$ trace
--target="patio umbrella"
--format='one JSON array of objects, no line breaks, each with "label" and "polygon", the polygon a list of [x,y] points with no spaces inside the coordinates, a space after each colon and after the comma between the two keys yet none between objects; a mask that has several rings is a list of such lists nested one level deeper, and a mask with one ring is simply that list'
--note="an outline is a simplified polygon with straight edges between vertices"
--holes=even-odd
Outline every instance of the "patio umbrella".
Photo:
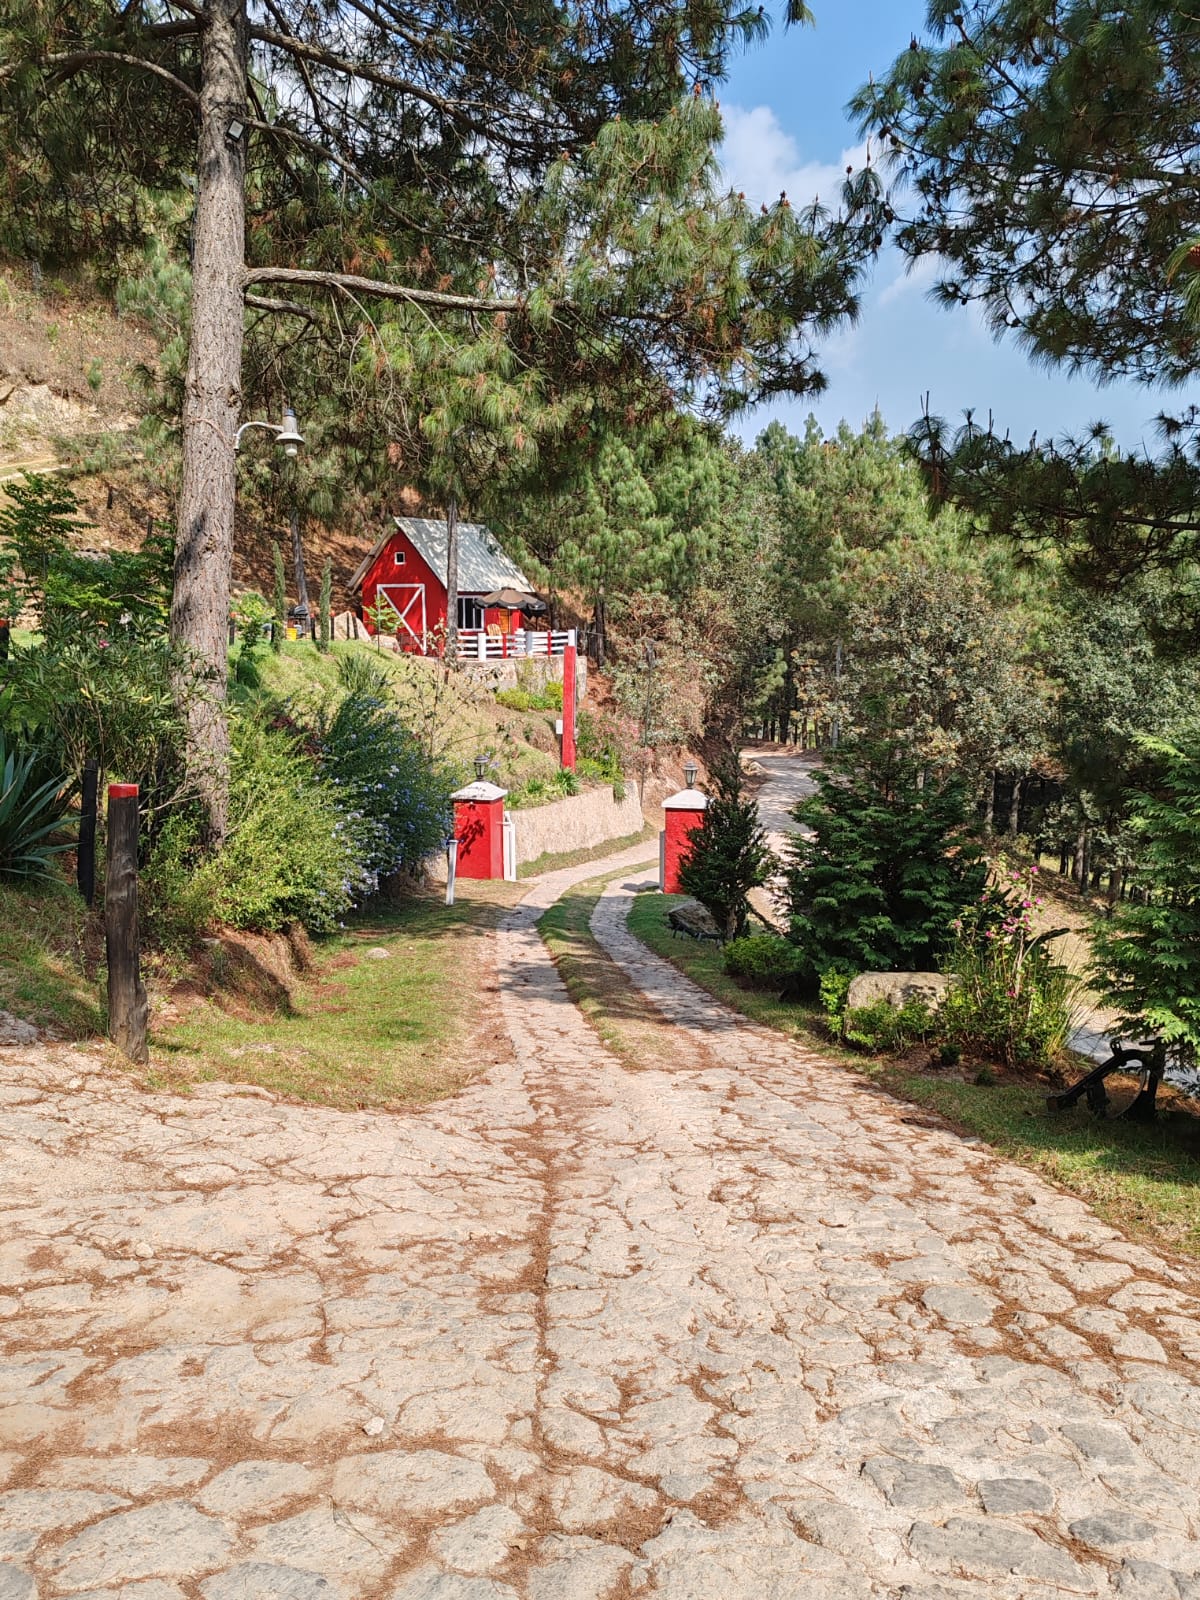
[{"label": "patio umbrella", "polygon": [[512,611],[520,611],[539,615],[547,610],[545,602],[527,593],[520,592],[509,586],[479,597],[479,603],[485,606],[499,607]]}]

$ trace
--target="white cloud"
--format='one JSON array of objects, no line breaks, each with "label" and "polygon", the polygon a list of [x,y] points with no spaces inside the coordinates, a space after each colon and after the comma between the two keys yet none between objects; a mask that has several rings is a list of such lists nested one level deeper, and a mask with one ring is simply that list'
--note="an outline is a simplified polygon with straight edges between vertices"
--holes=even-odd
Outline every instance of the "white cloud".
[{"label": "white cloud", "polygon": [[785,131],[771,107],[760,105],[747,110],[736,105],[721,105],[725,134],[720,153],[726,179],[732,189],[743,192],[751,203],[773,205],[784,191],[795,206],[808,205],[816,196],[830,209],[836,209],[848,165],[858,170],[867,158],[865,144],[843,151],[840,164],[804,161],[795,139]]},{"label": "white cloud", "polygon": [[926,290],[935,282],[944,264],[939,256],[931,255],[920,258],[914,266],[906,267],[896,274],[879,293],[877,303],[881,307]]}]

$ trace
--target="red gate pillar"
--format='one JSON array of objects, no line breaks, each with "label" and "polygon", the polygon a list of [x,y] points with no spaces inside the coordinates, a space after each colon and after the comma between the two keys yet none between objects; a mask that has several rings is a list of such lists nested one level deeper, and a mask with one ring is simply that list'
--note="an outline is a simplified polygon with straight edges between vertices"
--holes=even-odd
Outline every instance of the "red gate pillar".
[{"label": "red gate pillar", "polygon": [[450,796],[454,806],[454,835],[457,842],[457,874],[459,878],[504,879],[503,837],[504,801],[507,791],[487,781],[478,779]]},{"label": "red gate pillar", "polygon": [[561,748],[561,765],[565,770],[576,771],[577,643],[577,632],[573,629],[568,632],[568,640],[564,652],[563,677],[563,702]]},{"label": "red gate pillar", "polygon": [[708,796],[698,789],[688,788],[669,797],[663,803],[665,827],[660,837],[660,886],[663,893],[678,894],[683,892],[679,879],[679,869],[689,858],[692,846],[687,834],[702,825],[709,801]]}]

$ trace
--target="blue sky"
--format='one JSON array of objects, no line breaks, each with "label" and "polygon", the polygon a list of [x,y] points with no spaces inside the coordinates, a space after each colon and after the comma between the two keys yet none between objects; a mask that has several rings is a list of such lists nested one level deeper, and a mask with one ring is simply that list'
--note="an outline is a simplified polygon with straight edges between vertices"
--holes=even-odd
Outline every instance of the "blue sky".
[{"label": "blue sky", "polygon": [[[1120,384],[1104,386],[1032,365],[1014,342],[995,343],[973,310],[941,310],[925,298],[933,267],[923,264],[907,276],[904,258],[890,250],[883,252],[865,293],[859,324],[825,343],[822,353],[830,388],[819,398],[771,402],[740,421],[738,431],[750,440],[775,416],[797,433],[811,410],[828,433],[844,417],[856,426],[878,405],[891,430],[903,431],[918,417],[926,390],[934,413],[958,422],[968,406],[983,418],[991,410],[1000,429],[1010,428],[1015,439],[1077,431],[1099,417],[1110,423],[1122,447],[1157,446],[1152,423],[1157,412],[1181,408],[1181,393]],[[723,158],[728,181],[754,202],[774,202],[782,189],[795,201],[835,197],[848,161],[861,165],[863,146],[843,107],[872,71],[879,76],[924,24],[924,0],[810,0],[817,25],[787,30],[777,25],[767,45],[753,48],[737,59],[719,95],[726,128]]]}]

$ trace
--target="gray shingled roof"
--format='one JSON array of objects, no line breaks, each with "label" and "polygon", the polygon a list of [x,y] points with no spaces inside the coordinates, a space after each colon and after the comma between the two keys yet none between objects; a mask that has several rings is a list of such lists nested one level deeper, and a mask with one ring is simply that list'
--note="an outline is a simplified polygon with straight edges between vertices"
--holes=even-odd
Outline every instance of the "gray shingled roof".
[{"label": "gray shingled roof", "polygon": [[[465,594],[482,594],[506,587],[512,587],[530,593],[534,592],[529,580],[503,551],[489,530],[483,525],[459,522],[459,592]],[[443,520],[395,516],[392,520],[395,526],[406,533],[422,557],[444,582],[447,568],[447,523]],[[384,534],[353,575],[348,586],[353,591],[358,589],[374,561],[392,536],[389,530]]]}]

